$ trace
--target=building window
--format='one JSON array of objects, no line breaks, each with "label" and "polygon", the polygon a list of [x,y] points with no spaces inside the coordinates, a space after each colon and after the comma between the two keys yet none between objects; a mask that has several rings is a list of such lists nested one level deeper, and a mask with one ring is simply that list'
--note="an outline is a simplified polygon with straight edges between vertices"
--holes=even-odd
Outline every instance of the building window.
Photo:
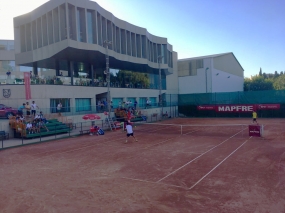
[{"label": "building window", "polygon": [[21,52],[25,52],[26,50],[25,34],[25,25],[22,25],[20,28],[20,35],[21,39],[20,37],[21,47]]},{"label": "building window", "polygon": [[8,71],[15,71],[15,61],[0,61],[0,72],[2,72],[6,73]]},{"label": "building window", "polygon": [[122,54],[126,54],[126,39],[125,30],[124,29],[120,29],[121,33],[121,52]]},{"label": "building window", "polygon": [[116,29],[116,50],[119,54],[121,52],[120,47],[120,30],[117,26]]},{"label": "building window", "polygon": [[137,53],[137,57],[140,58],[141,58],[141,36],[138,34],[136,34],[136,41]]},{"label": "building window", "polygon": [[145,97],[140,97],[139,100],[139,108],[146,108],[146,106],[147,98]]},{"label": "building window", "polygon": [[66,98],[59,98],[57,99],[50,99],[50,113],[56,113],[57,111],[57,106],[60,102],[62,105],[61,113],[62,112],[70,112],[70,99]]},{"label": "building window", "polygon": [[[59,40],[59,17],[58,8],[55,8],[53,11],[53,15],[54,31],[54,38],[55,42],[58,42]],[[34,49],[36,49],[35,46]],[[39,36],[38,34],[37,36]]]},{"label": "building window", "polygon": [[89,98],[76,98],[75,101],[76,112],[87,111],[91,111],[91,99]]},{"label": "building window", "polygon": [[124,98],[112,98],[113,108],[119,108],[117,107],[121,108],[122,107],[123,99]]},{"label": "building window", "polygon": [[60,11],[60,28],[61,40],[63,40],[67,39],[67,30],[66,13],[65,4],[63,4],[59,7]]},{"label": "building window", "polygon": [[131,35],[129,31],[126,31],[127,39],[127,54],[131,56]]},{"label": "building window", "polygon": [[76,40],[77,38],[76,21],[76,19],[75,6],[74,6],[70,4],[68,4],[68,13],[69,27],[68,31],[69,35],[69,39]]},{"label": "building window", "polygon": [[77,29],[78,27],[77,32],[77,40],[81,42],[86,42],[86,35],[85,18],[85,10],[82,8],[77,8]]},{"label": "building window", "polygon": [[103,45],[102,38],[102,33],[101,26],[102,28],[101,23],[101,16],[98,12],[97,15],[97,22],[98,36],[98,44],[102,46]]},{"label": "building window", "polygon": [[196,61],[194,60],[195,61],[190,61],[189,64],[189,74],[190,76],[194,76],[197,75]]},{"label": "building window", "polygon": [[196,68],[199,69],[204,67],[203,63],[203,59],[199,59],[201,60],[196,60]]},{"label": "building window", "polygon": [[49,44],[52,44],[54,42],[53,39],[53,23],[52,16],[52,12],[50,12],[47,14],[48,30],[48,38]]}]

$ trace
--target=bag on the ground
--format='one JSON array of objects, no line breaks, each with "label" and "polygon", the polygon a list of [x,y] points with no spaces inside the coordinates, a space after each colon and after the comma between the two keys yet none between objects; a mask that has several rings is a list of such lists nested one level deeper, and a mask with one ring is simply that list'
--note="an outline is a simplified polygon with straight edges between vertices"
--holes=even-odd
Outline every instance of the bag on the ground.
[{"label": "bag on the ground", "polygon": [[104,135],[104,131],[101,129],[99,129],[98,132],[99,135]]}]

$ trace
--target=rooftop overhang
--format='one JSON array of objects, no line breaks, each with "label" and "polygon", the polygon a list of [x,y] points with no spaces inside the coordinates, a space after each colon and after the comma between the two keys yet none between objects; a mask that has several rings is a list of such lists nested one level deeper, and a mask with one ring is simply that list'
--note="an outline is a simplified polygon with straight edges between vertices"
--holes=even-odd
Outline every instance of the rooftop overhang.
[{"label": "rooftop overhang", "polygon": [[[98,50],[91,50],[79,49],[72,47],[68,47],[45,59],[35,60],[40,58],[37,51],[32,51],[16,54],[16,64],[22,66],[26,66],[33,67],[33,64],[36,63],[38,68],[52,69],[56,69],[56,61],[63,61],[68,62],[68,61],[85,63],[88,64],[93,65],[94,69],[106,69],[106,54],[105,54]],[[127,59],[133,58],[133,61],[137,61],[137,63],[132,62],[132,60],[129,61],[116,58],[115,56],[118,54],[111,50],[108,50],[109,58],[109,67],[114,69],[129,70],[138,72],[151,73],[158,73],[159,67],[159,63],[154,63],[150,62],[146,59],[127,56]],[[172,74],[173,72],[172,68],[169,68],[167,64],[160,64],[161,71],[166,75]],[[61,70],[68,70],[67,63],[61,63]],[[40,49],[48,48],[49,47],[44,47]]]}]

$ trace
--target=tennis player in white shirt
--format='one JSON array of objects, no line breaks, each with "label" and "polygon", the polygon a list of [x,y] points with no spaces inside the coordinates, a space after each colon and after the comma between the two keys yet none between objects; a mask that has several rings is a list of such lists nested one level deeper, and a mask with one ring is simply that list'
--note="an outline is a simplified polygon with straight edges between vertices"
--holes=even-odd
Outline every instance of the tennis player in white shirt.
[{"label": "tennis player in white shirt", "polygon": [[127,138],[125,142],[126,144],[128,142],[128,138],[131,136],[134,138],[135,142],[139,142],[138,141],[135,137],[133,131],[132,125],[128,122],[127,123],[126,127],[127,133]]}]

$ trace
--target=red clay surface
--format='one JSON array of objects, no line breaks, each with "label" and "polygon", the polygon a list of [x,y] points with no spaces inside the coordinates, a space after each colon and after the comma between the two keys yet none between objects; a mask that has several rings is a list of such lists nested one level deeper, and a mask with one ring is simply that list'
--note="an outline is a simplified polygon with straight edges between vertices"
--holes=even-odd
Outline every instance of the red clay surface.
[{"label": "red clay surface", "polygon": [[[167,126],[138,126],[133,130],[139,142],[132,142],[131,137],[128,144],[124,144],[126,134],[120,131],[108,132],[103,136],[92,136],[88,135],[14,148],[0,151],[0,212],[69,212],[89,212],[102,213],[116,212],[129,213],[133,212],[164,213],[208,212],[212,213],[229,212],[281,213],[285,212],[285,119],[258,119],[260,123],[264,125],[264,138],[249,137],[246,125],[250,123],[250,119],[182,119],[166,120],[162,123],[202,125],[216,125],[227,124],[217,128],[197,127],[185,128],[182,136],[178,129]],[[242,127],[231,128],[229,124],[246,124]]]}]

